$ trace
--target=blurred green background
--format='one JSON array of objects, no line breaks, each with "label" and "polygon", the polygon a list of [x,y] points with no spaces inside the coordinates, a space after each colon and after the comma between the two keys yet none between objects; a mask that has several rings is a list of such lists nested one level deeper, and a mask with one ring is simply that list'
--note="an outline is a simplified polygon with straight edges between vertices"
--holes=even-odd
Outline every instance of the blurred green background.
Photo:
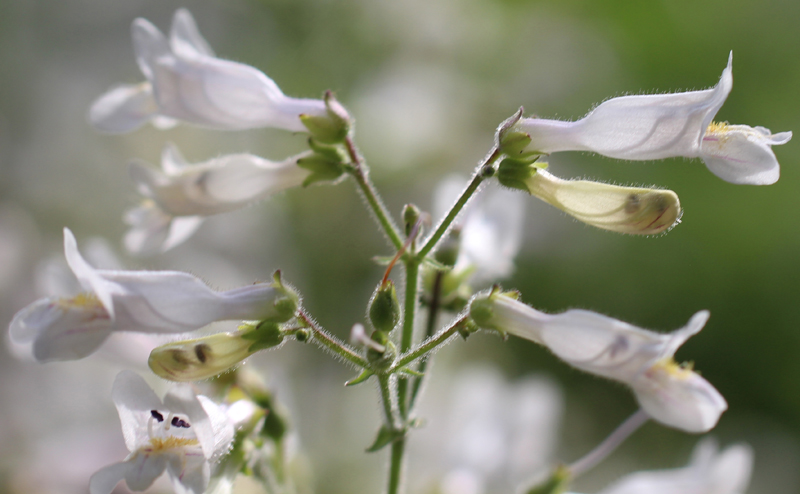
[{"label": "blurred green background", "polygon": [[[143,80],[133,58],[128,26],[135,17],[145,17],[166,31],[175,8],[188,6],[217,55],[262,68],[290,96],[316,97],[331,88],[356,118],[356,136],[391,211],[398,213],[407,201],[429,209],[435,184],[448,173],[469,174],[491,145],[495,126],[522,105],[528,114],[574,120],[605,99],[619,95],[707,88],[716,84],[732,49],[734,88],[716,120],[767,127],[776,132],[797,129],[800,122],[800,2],[785,0],[672,1],[376,0],[125,1],[79,0],[44,1],[0,0],[0,320],[6,320],[37,297],[34,272],[40,259],[60,255],[61,227],[70,226],[80,240],[102,235],[121,253],[122,213],[138,201],[124,166],[133,157],[156,163],[165,141],[175,142],[190,161],[199,162],[220,154],[247,151],[277,160],[303,149],[303,137],[271,129],[228,134],[183,126],[164,132],[148,127],[122,137],[96,134],[84,118],[91,101],[112,85]],[[593,178],[623,184],[655,184],[677,191],[685,211],[682,224],[666,235],[650,238],[617,235],[587,227],[533,198],[527,202],[525,239],[515,274],[502,285],[522,290],[523,300],[548,313],[576,307],[598,311],[646,328],[664,331],[680,328],[697,309],[711,310],[708,326],[678,351],[678,360],[690,360],[727,399],[730,407],[713,433],[723,444],[747,440],[757,453],[752,493],[800,492],[800,256],[800,155],[796,141],[774,149],[783,167],[780,182],[768,187],[737,186],[719,180],[698,161],[622,162],[582,153],[563,153],[550,157],[551,170],[560,176]],[[303,292],[306,305],[325,327],[344,338],[354,322],[363,321],[365,304],[383,271],[369,258],[391,253],[349,181],[337,186],[290,191],[255,207],[209,221],[194,239],[160,257],[123,259],[131,267],[189,270],[222,287],[267,278],[276,267]],[[566,405],[556,457],[569,462],[588,450],[636,408],[629,391],[563,366],[546,351],[527,342],[481,335],[448,346],[442,373],[476,361],[497,364],[509,379],[545,372],[564,388]],[[53,374],[80,363],[41,366],[0,358],[0,412],[7,418],[58,406],[56,395],[80,401],[72,418],[33,423],[36,434],[0,425],[0,490],[17,491],[14,473],[35,435],[46,442],[48,427],[66,428],[82,417],[115,417],[110,402],[89,403],[85,384],[57,394]],[[322,424],[340,400],[362,400],[365,417],[378,417],[372,391],[339,388],[350,372],[322,353],[295,347],[261,356],[282,363],[285,380],[291,384],[298,424]],[[696,437],[649,424],[611,459],[578,483],[575,489],[591,493],[632,469],[674,467],[685,463]],[[376,422],[355,418],[370,426],[347,442],[310,455],[318,493],[374,491],[382,484],[383,457],[362,455]],[[300,435],[307,447],[316,441],[301,428]],[[105,395],[112,375],[99,378]]]}]

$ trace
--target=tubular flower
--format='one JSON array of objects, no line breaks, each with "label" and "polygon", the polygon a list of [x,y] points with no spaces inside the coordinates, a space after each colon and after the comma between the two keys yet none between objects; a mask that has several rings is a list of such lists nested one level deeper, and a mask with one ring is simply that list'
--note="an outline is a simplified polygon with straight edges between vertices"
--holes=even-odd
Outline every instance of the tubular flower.
[{"label": "tubular flower", "polygon": [[713,119],[732,89],[732,54],[717,86],[706,90],[667,94],[624,96],[610,99],[602,103],[580,120],[571,122],[534,118],[522,118],[508,130],[525,133],[530,141],[523,151],[546,154],[561,151],[588,151],[614,158],[630,160],[651,160],[672,157],[701,158],[712,173],[729,182],[740,184],[767,185],[777,181],[780,173],[779,164],[770,146],[784,144],[792,138],[792,132],[784,132],[773,135],[767,128],[714,123]]},{"label": "tubular flower", "polygon": [[656,234],[668,230],[678,223],[682,214],[678,196],[671,190],[627,187],[584,180],[564,180],[553,175],[542,169],[538,169],[525,183],[529,192],[533,195],[585,223],[603,229],[621,233],[644,235]]},{"label": "tubular flower", "polygon": [[90,480],[90,494],[110,494],[118,482],[124,479],[131,490],[144,491],[166,470],[177,493],[201,494],[206,491],[209,483],[211,465],[228,452],[234,435],[234,427],[225,412],[211,400],[203,396],[196,396],[188,385],[175,386],[161,401],[140,376],[130,371],[122,371],[115,380],[112,391],[112,397],[119,414],[126,446],[131,453],[124,461],[106,466],[94,474]]},{"label": "tubular flower", "polygon": [[638,472],[624,477],[599,493],[602,494],[743,494],[749,483],[753,460],[752,450],[747,445],[741,444],[731,446],[720,452],[714,441],[704,440],[697,445],[689,465],[682,468],[667,470]]},{"label": "tubular flower", "polygon": [[179,9],[175,13],[168,39],[146,19],[138,18],[132,24],[132,34],[137,63],[148,82],[135,85],[124,85],[113,88],[95,101],[89,110],[89,120],[98,130],[113,133],[131,132],[150,120],[157,124],[171,124],[173,119],[200,126],[226,130],[237,130],[267,127],[273,127],[293,131],[306,131],[299,115],[328,118],[325,102],[317,99],[298,99],[285,96],[275,83],[261,71],[247,65],[218,58],[201,35],[191,14],[186,9]]},{"label": "tubular flower", "polygon": [[125,238],[125,245],[131,252],[142,253],[167,250],[183,242],[200,226],[204,217],[237,210],[280,191],[302,185],[311,174],[309,170],[299,167],[297,162],[309,154],[307,153],[292,157],[280,162],[274,162],[249,154],[226,155],[198,164],[188,164],[173,145],[167,145],[162,154],[162,171],[140,162],[132,162],[128,168],[139,192],[147,199],[140,205],[125,214],[125,221],[132,226]]},{"label": "tubular flower", "polygon": [[292,316],[296,303],[296,295],[277,281],[273,283],[259,283],[223,292],[215,292],[199,279],[187,273],[172,271],[131,271],[95,269],[86,262],[78,251],[76,241],[70,230],[64,229],[65,256],[69,265],[85,292],[71,298],[46,298],[38,300],[17,313],[10,325],[10,336],[15,343],[32,344],[34,357],[40,362],[80,359],[93,353],[113,331],[135,331],[149,333],[181,333],[198,329],[215,321],[240,319],[255,320],[272,319],[286,321]]},{"label": "tubular flower", "polygon": [[553,315],[540,312],[506,294],[494,292],[477,295],[471,302],[470,315],[479,326],[510,334],[542,344],[567,363],[577,369],[624,383],[631,387],[641,407],[654,419],[666,425],[690,432],[706,432],[715,426],[721,414],[727,407],[725,400],[713,386],[690,368],[678,365],[673,358],[675,352],[687,339],[701,330],[710,315],[707,311],[700,311],[692,317],[686,326],[670,334],[658,334],[591,311],[573,310]]}]

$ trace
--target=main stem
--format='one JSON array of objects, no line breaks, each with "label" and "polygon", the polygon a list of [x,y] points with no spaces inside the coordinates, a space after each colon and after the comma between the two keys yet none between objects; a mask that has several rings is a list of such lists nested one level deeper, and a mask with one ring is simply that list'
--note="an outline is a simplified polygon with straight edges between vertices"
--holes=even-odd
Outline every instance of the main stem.
[{"label": "main stem", "polygon": [[403,244],[403,240],[399,230],[392,219],[390,214],[383,203],[374,185],[370,180],[368,167],[362,158],[351,137],[349,135],[345,140],[345,145],[353,167],[353,171],[351,173],[355,179],[376,219],[396,249],[401,249]]}]

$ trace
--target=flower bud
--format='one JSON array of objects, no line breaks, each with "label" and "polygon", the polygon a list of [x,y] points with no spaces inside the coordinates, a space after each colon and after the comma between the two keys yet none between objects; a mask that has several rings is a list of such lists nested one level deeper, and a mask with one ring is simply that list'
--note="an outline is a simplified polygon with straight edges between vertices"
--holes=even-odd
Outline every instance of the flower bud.
[{"label": "flower bud", "polygon": [[505,160],[501,165],[501,183],[508,186],[522,189],[569,214],[580,221],[602,229],[623,233],[639,235],[657,234],[670,229],[679,223],[682,212],[678,196],[671,190],[619,186],[585,180],[563,180],[542,169],[529,164],[527,168],[513,160]]},{"label": "flower bud", "polygon": [[315,139],[322,143],[331,144],[342,142],[349,132],[351,125],[351,118],[346,110],[335,98],[332,92],[327,91],[323,98],[327,112],[327,116],[322,116],[311,114],[301,114],[299,118],[303,124]]},{"label": "flower bud", "polygon": [[157,375],[167,380],[179,382],[191,382],[211,378],[226,371],[255,352],[251,349],[254,341],[244,338],[241,332],[220,333],[204,337],[167,344],[157,347],[151,352],[148,362],[150,369]]},{"label": "flower bud", "polygon": [[300,297],[294,288],[283,283],[280,270],[276,270],[273,276],[273,287],[280,291],[282,295],[276,298],[273,303],[274,315],[262,319],[262,321],[279,322],[285,322],[294,317],[300,302]]},{"label": "flower bud", "polygon": [[368,316],[373,326],[376,330],[388,333],[400,322],[400,305],[397,296],[394,284],[390,279],[378,287],[369,303]]},{"label": "flower bud", "polygon": [[402,214],[404,225],[404,231],[407,236],[411,234],[411,231],[420,218],[421,212],[417,206],[413,204],[406,204],[403,209]]}]

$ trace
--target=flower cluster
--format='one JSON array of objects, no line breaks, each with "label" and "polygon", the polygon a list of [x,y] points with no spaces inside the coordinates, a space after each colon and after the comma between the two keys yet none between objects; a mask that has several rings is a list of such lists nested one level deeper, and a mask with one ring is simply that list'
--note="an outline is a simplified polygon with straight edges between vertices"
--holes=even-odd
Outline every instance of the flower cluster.
[{"label": "flower cluster", "polygon": [[[38,362],[82,359],[93,353],[115,332],[179,335],[183,338],[152,349],[147,363],[156,376],[182,383],[210,380],[208,396],[224,396],[221,404],[186,384],[175,384],[162,401],[138,374],[122,370],[111,388],[129,457],[100,469],[90,480],[91,494],[109,494],[122,479],[132,491],[147,490],[165,471],[178,493],[228,492],[239,472],[261,481],[269,492],[293,492],[284,455],[290,423],[266,387],[237,371],[223,375],[256,352],[281,346],[285,341],[313,342],[360,372],[348,385],[377,380],[384,417],[369,452],[390,446],[387,493],[400,494],[407,437],[420,423],[416,407],[434,352],[458,334],[465,338],[480,329],[513,335],[542,345],[571,367],[630,386],[640,409],[585,458],[553,469],[546,481],[527,492],[561,494],[572,480],[599,462],[648,419],[693,434],[713,429],[728,406],[721,394],[689,365],[675,362],[675,351],[708,322],[709,311],[698,311],[684,327],[665,335],[583,309],[548,315],[520,302],[518,292],[503,292],[498,285],[475,294],[471,286],[510,276],[524,234],[522,190],[590,225],[617,233],[651,235],[668,231],[682,220],[678,194],[669,190],[562,179],[550,173],[543,156],[560,151],[587,151],[623,160],[652,160],[674,157],[701,158],[713,173],[731,183],[767,185],[779,180],[779,166],[771,146],[787,143],[793,134],[712,121],[732,89],[731,58],[717,86],[702,91],[610,98],[576,122],[523,117],[522,109],[498,127],[493,146],[467,184],[452,178],[438,188],[433,209],[439,224],[426,233],[428,215],[410,203],[397,223],[384,205],[355,142],[351,116],[329,91],[320,100],[287,97],[270,78],[256,68],[216,57],[187,10],[175,12],[168,38],[144,18],[133,21],[132,31],[136,60],[147,82],[116,87],[96,99],[89,112],[90,122],[103,133],[129,133],[149,122],[162,129],[181,122],[222,131],[270,127],[307,134],[308,150],[277,162],[246,153],[218,156],[200,163],[188,163],[173,144],[164,148],[160,170],[137,160],[128,171],[144,201],[124,216],[131,228],[123,241],[133,254],[160,253],[188,240],[205,218],[241,209],[287,189],[352,179],[394,251],[388,257],[375,259],[387,268],[367,304],[364,321],[354,323],[350,343],[324,330],[302,305],[300,295],[275,272],[274,279],[219,292],[188,272],[97,269],[83,258],[71,230],[64,228],[65,259],[82,290],[71,297],[45,297],[20,310],[10,323],[9,336],[16,345],[28,347]],[[482,494],[502,471],[519,484],[546,462],[529,451],[549,452],[542,429],[552,434],[560,403],[551,387],[524,385],[515,390],[465,372],[464,390],[457,399],[458,427],[449,471],[439,486],[441,491]],[[752,458],[746,446],[734,446],[718,454],[715,446],[701,443],[690,466],[672,471],[642,472],[625,477],[602,494],[653,493],[738,494],[747,486]],[[197,332],[216,321],[240,321],[237,331],[209,333]],[[402,305],[395,288],[394,266],[404,269]],[[486,180],[512,190],[494,188],[470,204]],[[418,326],[420,306],[426,310],[425,334]],[[444,312],[456,313],[450,324],[438,326]],[[496,424],[501,416],[514,423],[513,431]],[[544,428],[526,422],[538,417]]]}]

